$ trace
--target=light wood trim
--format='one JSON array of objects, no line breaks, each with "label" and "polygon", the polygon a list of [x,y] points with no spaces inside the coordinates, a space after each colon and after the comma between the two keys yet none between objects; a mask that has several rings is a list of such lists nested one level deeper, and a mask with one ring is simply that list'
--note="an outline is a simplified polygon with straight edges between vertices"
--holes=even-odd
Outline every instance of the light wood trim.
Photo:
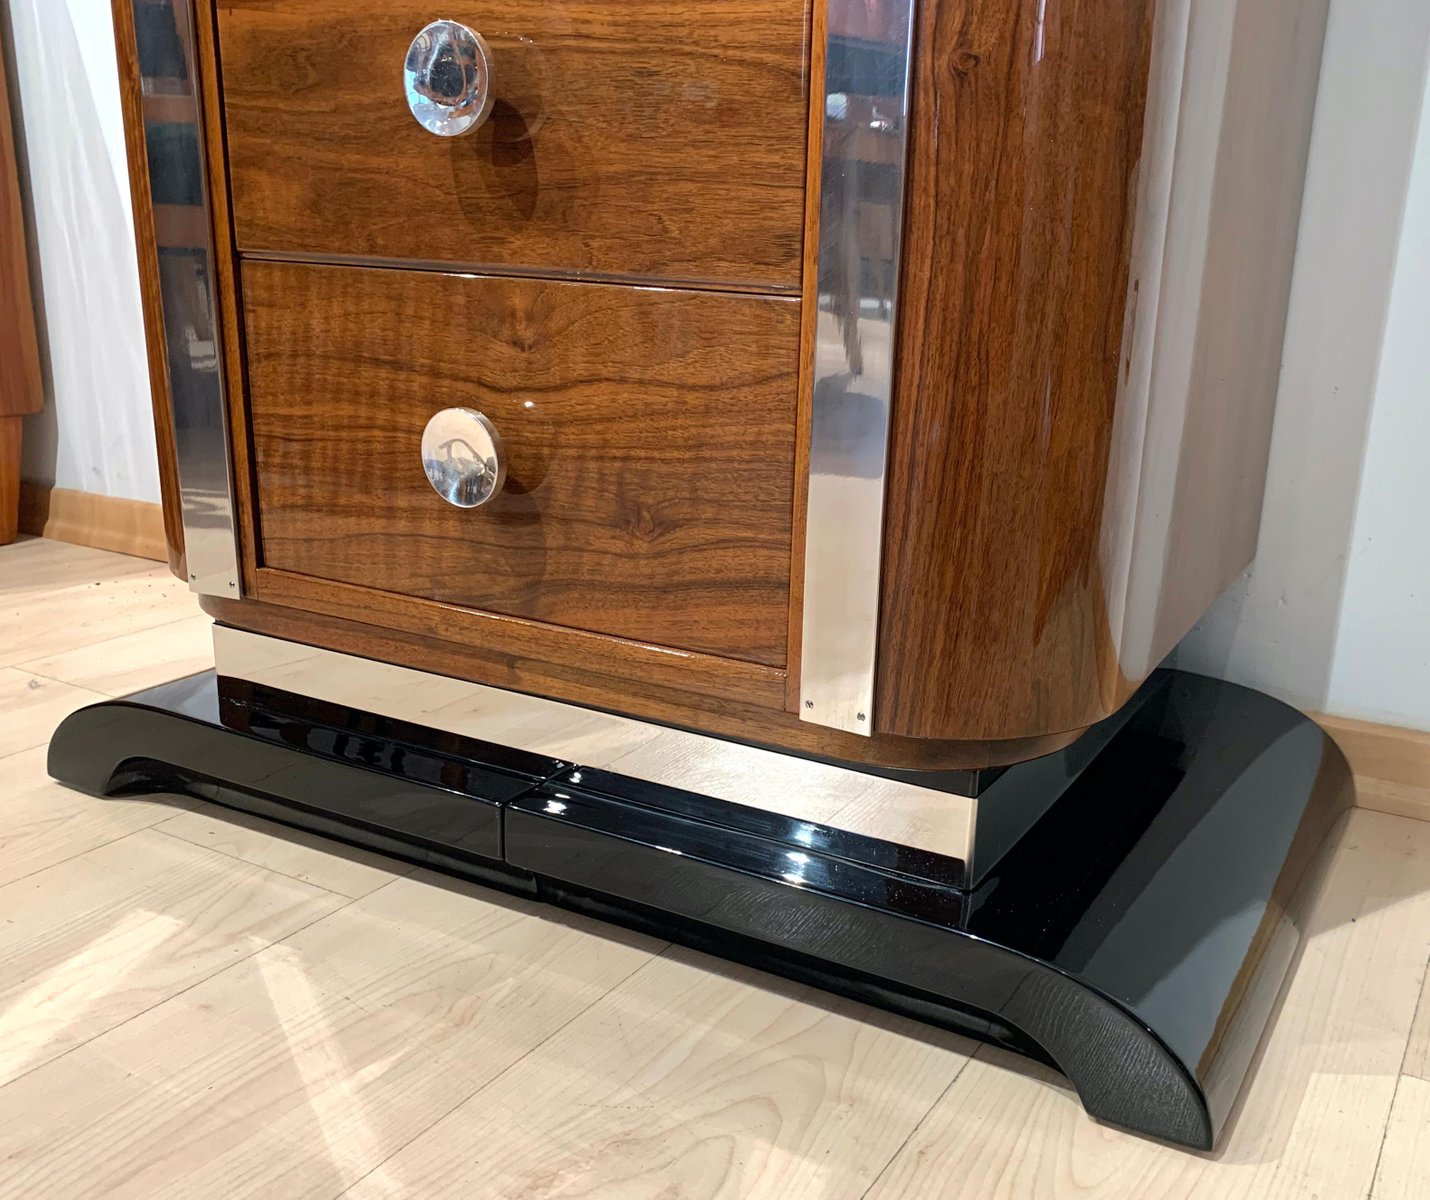
[{"label": "light wood trim", "polygon": [[1349,760],[1355,778],[1357,806],[1391,814],[1422,820],[1430,820],[1430,733],[1417,730],[1323,714],[1315,714],[1316,719],[1338,744]]},{"label": "light wood trim", "polygon": [[20,528],[21,532],[79,545],[165,562],[168,557],[162,506],[158,504],[46,486],[23,480],[20,487]]}]

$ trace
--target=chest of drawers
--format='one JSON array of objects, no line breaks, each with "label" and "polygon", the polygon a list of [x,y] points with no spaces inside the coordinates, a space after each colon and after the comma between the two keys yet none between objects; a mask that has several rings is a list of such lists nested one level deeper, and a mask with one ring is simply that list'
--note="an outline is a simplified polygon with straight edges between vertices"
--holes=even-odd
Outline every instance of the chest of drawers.
[{"label": "chest of drawers", "polygon": [[1293,955],[1321,844],[1350,799],[1345,761],[1309,718],[1243,688],[1156,668],[1254,552],[1327,0],[461,0],[436,12],[413,0],[114,0],[171,560],[215,619],[217,670],[72,715],[51,742],[51,772],[89,791],[181,790],[741,959],[1055,1062],[1099,1119],[1207,1149],[1226,1124]]},{"label": "chest of drawers", "polygon": [[118,0],[140,237],[173,552],[215,618],[243,629],[797,752],[895,768],[984,769],[1054,751],[1118,709],[1254,553],[1324,4],[1083,3],[1057,8],[950,0],[471,1],[436,12],[416,0]]}]

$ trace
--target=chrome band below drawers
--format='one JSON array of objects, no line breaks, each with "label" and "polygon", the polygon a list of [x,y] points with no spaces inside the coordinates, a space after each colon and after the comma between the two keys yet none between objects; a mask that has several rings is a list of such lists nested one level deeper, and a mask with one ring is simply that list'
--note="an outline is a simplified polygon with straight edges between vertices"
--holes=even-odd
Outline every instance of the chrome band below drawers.
[{"label": "chrome band below drawers", "polygon": [[909,846],[971,865],[979,800],[836,766],[539,698],[216,625],[213,633],[218,674],[407,722],[552,757],[862,835]]}]

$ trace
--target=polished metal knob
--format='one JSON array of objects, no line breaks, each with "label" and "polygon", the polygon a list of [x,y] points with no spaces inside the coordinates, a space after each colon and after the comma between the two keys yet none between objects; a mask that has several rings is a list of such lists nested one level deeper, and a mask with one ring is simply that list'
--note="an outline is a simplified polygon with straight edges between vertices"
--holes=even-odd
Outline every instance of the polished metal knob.
[{"label": "polished metal knob", "polygon": [[428,422],[422,438],[423,469],[436,492],[454,506],[470,509],[485,505],[501,492],[506,480],[506,465],[502,439],[493,424],[483,413],[467,408],[450,408],[437,413]]},{"label": "polished metal knob", "polygon": [[476,130],[488,117],[492,107],[490,52],[483,37],[463,24],[448,20],[437,20],[421,30],[411,44],[405,60],[404,85],[408,106],[421,127],[440,137],[458,137]]}]

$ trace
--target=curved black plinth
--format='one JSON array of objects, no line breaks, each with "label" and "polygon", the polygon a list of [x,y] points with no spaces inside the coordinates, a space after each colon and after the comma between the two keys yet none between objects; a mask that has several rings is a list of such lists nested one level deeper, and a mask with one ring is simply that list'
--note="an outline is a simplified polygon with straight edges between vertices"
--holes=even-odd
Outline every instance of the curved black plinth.
[{"label": "curved black plinth", "polygon": [[1057,1065],[1098,1119],[1185,1145],[1210,1149],[1226,1122],[1299,941],[1298,921],[1322,844],[1351,799],[1349,772],[1335,745],[1306,717],[1260,694],[1196,676],[1168,672],[1077,781],[974,891],[959,891],[917,874],[918,856],[892,870],[842,855],[839,832],[533,755],[204,675],[80,711],[65,721],[51,743],[50,773],[90,793],[180,790],[638,927],[1005,1045]]}]

